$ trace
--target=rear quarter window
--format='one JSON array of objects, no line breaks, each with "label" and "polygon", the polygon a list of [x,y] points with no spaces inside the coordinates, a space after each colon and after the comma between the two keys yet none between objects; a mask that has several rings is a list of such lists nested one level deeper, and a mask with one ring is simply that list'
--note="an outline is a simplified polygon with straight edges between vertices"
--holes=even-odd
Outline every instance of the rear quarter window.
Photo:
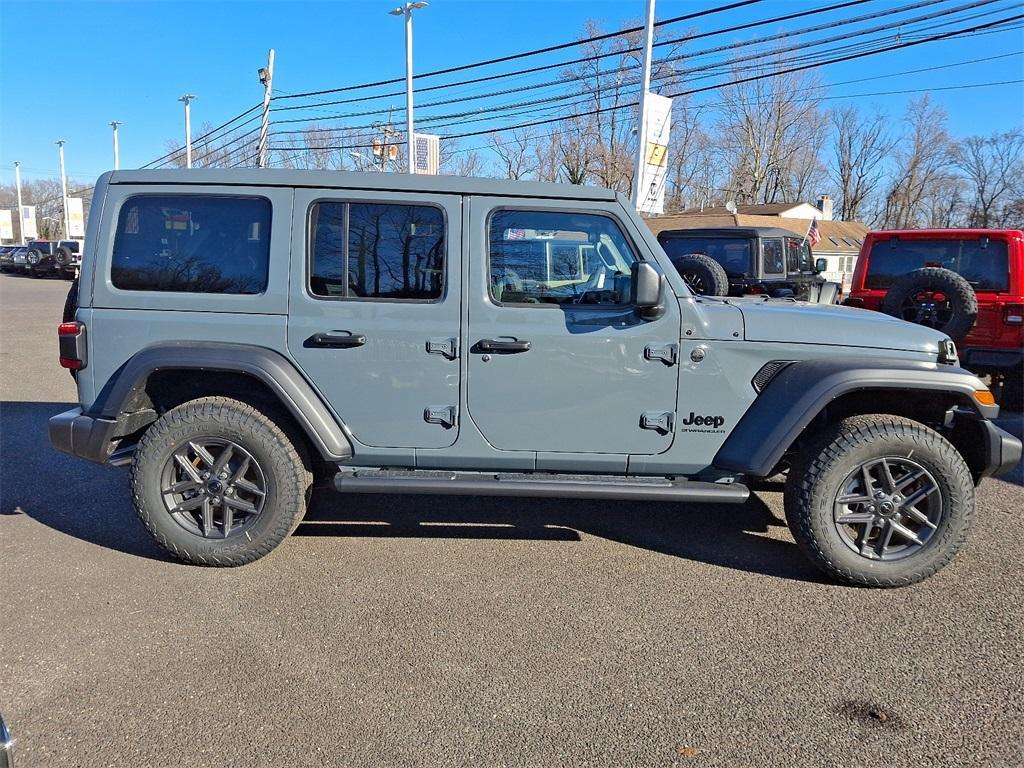
[{"label": "rear quarter window", "polygon": [[113,286],[121,290],[235,294],[259,294],[267,289],[272,204],[266,198],[201,195],[140,195],[126,199],[119,213],[111,263],[111,279]]},{"label": "rear quarter window", "polygon": [[888,239],[876,241],[871,247],[865,279],[865,289],[888,289],[896,279],[914,270],[925,267],[939,267],[951,270],[962,276],[977,291],[1006,292],[1009,286],[1008,249],[1005,241],[971,239],[967,240],[903,240]]}]

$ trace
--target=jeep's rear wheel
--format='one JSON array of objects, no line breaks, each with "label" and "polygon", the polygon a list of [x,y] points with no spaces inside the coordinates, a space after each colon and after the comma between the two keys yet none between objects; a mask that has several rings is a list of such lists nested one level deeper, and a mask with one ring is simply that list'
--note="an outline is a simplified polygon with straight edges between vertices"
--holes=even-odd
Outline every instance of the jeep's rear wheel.
[{"label": "jeep's rear wheel", "polygon": [[130,478],[137,513],[159,544],[181,560],[200,565],[232,566],[246,564],[266,555],[294,530],[304,515],[313,478],[298,450],[282,429],[268,417],[247,404],[224,397],[210,397],[188,402],[167,412],[146,431],[135,454]]},{"label": "jeep's rear wheel", "polygon": [[908,585],[925,579],[950,562],[965,540],[974,504],[974,488],[970,471],[960,454],[945,438],[922,424],[896,416],[874,415],[846,418],[805,448],[790,473],[785,488],[786,519],[799,546],[817,566],[836,580],[864,586],[891,587]]}]

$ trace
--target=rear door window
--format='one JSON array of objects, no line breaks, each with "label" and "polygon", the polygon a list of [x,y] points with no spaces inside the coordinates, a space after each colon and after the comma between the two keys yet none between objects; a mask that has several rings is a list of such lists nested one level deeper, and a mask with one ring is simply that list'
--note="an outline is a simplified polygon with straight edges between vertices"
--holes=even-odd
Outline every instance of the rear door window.
[{"label": "rear door window", "polygon": [[1006,241],[973,239],[905,240],[892,238],[877,241],[872,245],[864,287],[871,289],[888,289],[896,279],[914,270],[925,267],[939,267],[951,270],[962,276],[977,291],[1006,292],[1009,284],[1008,251]]},{"label": "rear door window", "polygon": [[111,267],[111,280],[115,288],[136,291],[236,294],[260,294],[267,289],[271,214],[271,202],[264,198],[203,195],[141,195],[128,198],[120,209],[115,237]]},{"label": "rear door window", "polygon": [[782,239],[773,238],[762,240],[762,249],[764,274],[779,275],[785,274],[786,269]]},{"label": "rear door window", "polygon": [[719,238],[692,236],[665,236],[658,239],[670,259],[674,260],[689,254],[701,254],[716,260],[730,276],[744,276],[751,271],[751,240],[747,238],[737,238],[723,237]]},{"label": "rear door window", "polygon": [[322,201],[313,204],[310,214],[311,259],[309,289],[314,296],[330,298],[373,299],[396,301],[437,301],[442,297],[444,286],[445,251],[445,221],[443,211],[435,206],[406,204]]}]

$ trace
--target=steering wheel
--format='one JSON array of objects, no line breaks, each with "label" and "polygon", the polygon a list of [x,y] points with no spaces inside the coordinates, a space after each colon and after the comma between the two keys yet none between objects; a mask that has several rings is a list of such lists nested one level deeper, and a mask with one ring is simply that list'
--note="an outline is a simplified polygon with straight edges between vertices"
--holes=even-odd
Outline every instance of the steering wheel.
[{"label": "steering wheel", "polygon": [[592,291],[601,290],[609,278],[613,278],[614,273],[604,264],[600,264],[592,273],[588,279],[582,285],[578,284],[574,286],[575,295],[572,304],[580,303],[586,294]]}]

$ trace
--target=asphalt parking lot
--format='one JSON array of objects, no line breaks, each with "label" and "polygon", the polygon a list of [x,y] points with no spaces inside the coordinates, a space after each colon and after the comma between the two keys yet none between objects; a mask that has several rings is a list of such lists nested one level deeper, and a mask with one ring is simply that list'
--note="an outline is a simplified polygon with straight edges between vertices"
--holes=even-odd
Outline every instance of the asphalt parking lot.
[{"label": "asphalt parking lot", "polygon": [[[126,471],[90,465],[51,450],[45,420],[76,400],[70,376],[58,367],[55,330],[68,283],[2,275],[0,287],[0,708],[17,737],[18,766],[363,766],[671,766],[1016,766],[1024,762],[1024,490],[1021,475],[982,484],[971,540],[952,565],[925,583],[901,590],[862,590],[824,582],[798,552],[784,524],[780,493],[763,490],[742,507],[514,500],[319,495],[305,524],[273,556],[243,569],[202,569],[171,562],[148,538],[129,505]],[[1021,418],[1010,415],[1003,422],[1020,435]]]}]

